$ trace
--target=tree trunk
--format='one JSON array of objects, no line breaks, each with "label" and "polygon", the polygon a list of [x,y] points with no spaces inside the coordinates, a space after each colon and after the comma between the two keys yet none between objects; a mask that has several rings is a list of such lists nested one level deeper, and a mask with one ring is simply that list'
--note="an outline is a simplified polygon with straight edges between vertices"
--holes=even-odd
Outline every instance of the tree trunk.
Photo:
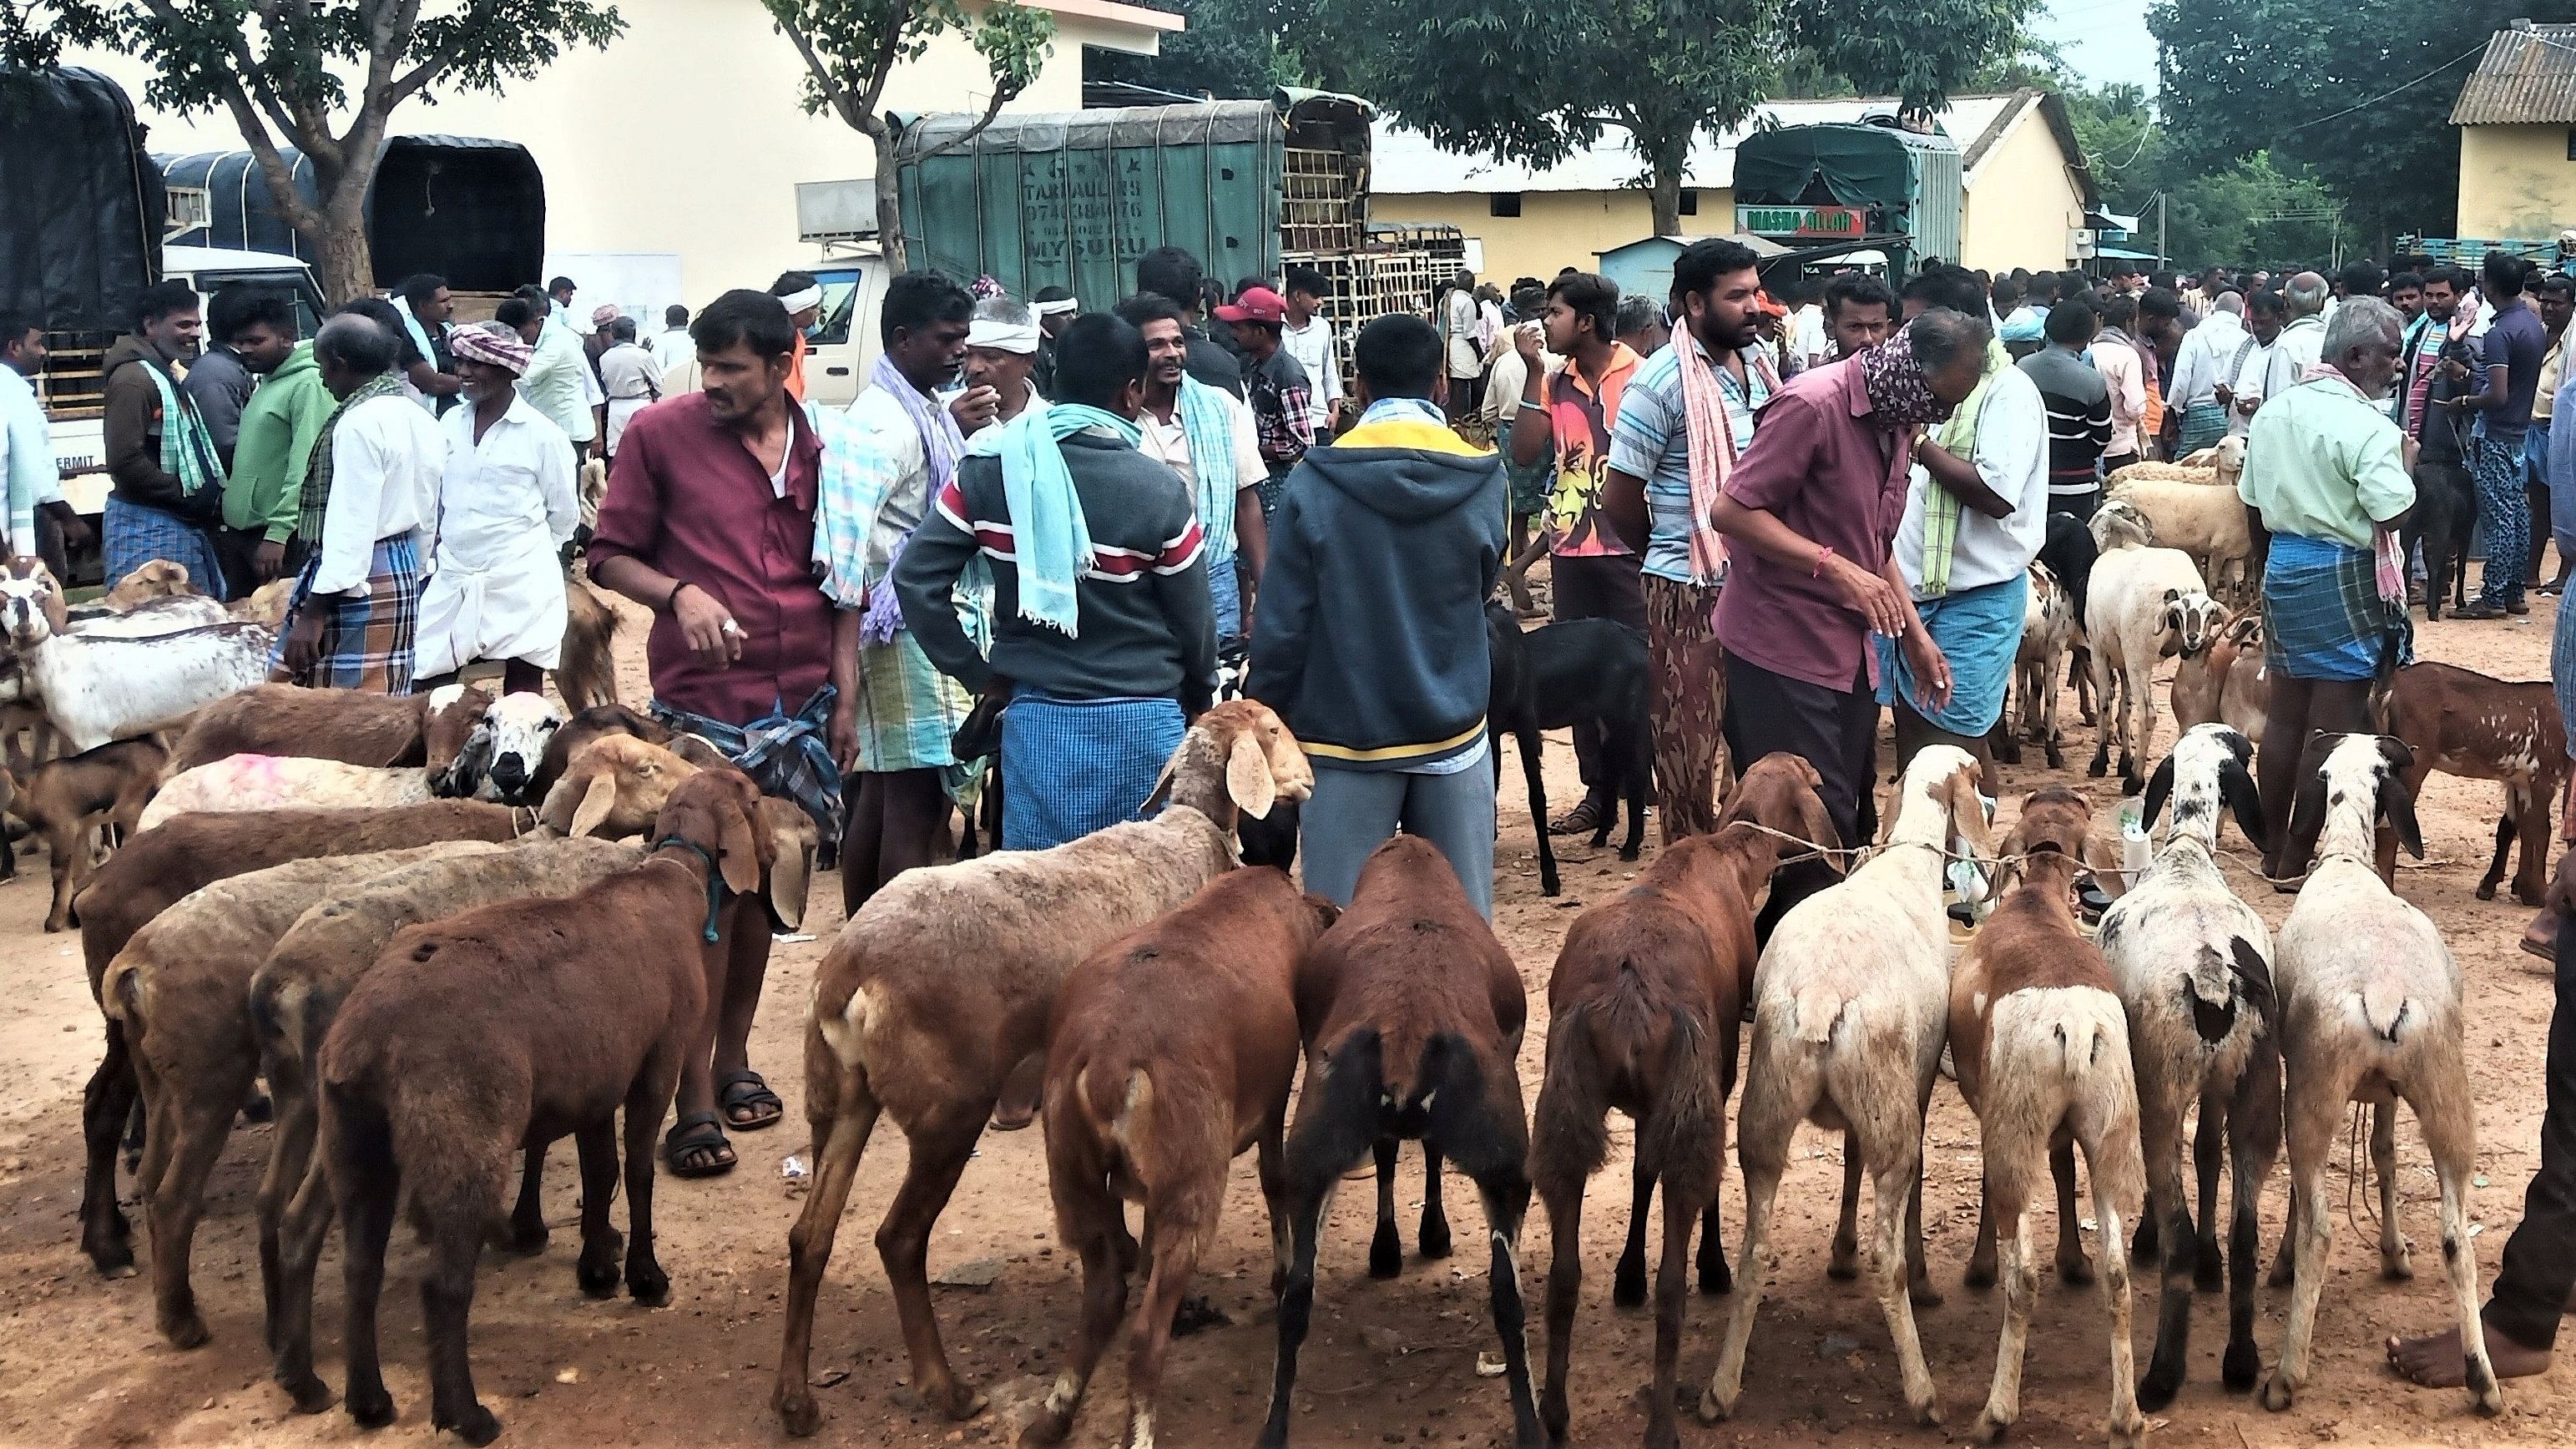
[{"label": "tree trunk", "polygon": [[1654,165],[1651,181],[1651,201],[1653,236],[1673,236],[1681,233],[1680,199],[1684,154],[1668,157],[1659,157]]},{"label": "tree trunk", "polygon": [[880,128],[870,132],[875,154],[875,182],[880,249],[889,275],[900,275],[909,269],[903,232],[898,170],[896,160],[896,138],[890,129]]},{"label": "tree trunk", "polygon": [[307,218],[289,217],[308,248],[318,285],[329,307],[377,293],[371,251],[365,228],[367,195],[377,168],[376,147],[368,144],[360,153],[365,158],[334,168],[318,162],[314,166],[318,197]]}]

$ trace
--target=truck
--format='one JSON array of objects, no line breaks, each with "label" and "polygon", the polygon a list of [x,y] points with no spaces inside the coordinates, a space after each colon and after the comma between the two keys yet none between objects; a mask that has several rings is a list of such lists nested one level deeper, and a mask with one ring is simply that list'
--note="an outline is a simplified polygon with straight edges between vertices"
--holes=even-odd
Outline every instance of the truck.
[{"label": "truck", "polygon": [[1734,174],[1735,230],[1775,242],[1822,266],[1868,251],[1882,252],[1889,276],[1902,278],[1931,258],[1958,260],[1964,205],[1962,161],[1957,145],[1938,129],[1912,130],[1892,115],[1873,115],[1858,123],[1811,124],[1755,131],[1737,143]]},{"label": "truck", "polygon": [[[36,318],[46,331],[50,357],[34,384],[47,418],[63,492],[76,511],[95,521],[109,492],[101,433],[102,359],[116,336],[132,329],[138,295],[165,277],[185,278],[206,295],[237,286],[271,289],[294,300],[303,327],[316,327],[324,307],[309,267],[296,256],[234,248],[167,244],[170,231],[204,224],[209,200],[199,188],[172,189],[142,145],[144,133],[123,90],[95,70],[67,67],[48,71],[0,70],[0,102],[11,124],[0,126],[0,311]],[[70,559],[76,582],[96,570],[96,555]]]}]

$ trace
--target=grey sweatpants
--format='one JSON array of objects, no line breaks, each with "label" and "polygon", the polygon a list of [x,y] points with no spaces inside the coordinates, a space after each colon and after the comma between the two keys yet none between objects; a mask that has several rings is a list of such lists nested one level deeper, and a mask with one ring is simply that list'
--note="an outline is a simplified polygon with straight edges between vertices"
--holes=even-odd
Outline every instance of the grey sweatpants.
[{"label": "grey sweatpants", "polygon": [[1490,921],[1492,914],[1496,784],[1489,760],[1481,755],[1475,765],[1444,776],[1344,769],[1314,758],[1315,786],[1301,813],[1301,845],[1306,889],[1345,907],[1350,903],[1366,858],[1401,829],[1436,846],[1456,872],[1470,902]]}]

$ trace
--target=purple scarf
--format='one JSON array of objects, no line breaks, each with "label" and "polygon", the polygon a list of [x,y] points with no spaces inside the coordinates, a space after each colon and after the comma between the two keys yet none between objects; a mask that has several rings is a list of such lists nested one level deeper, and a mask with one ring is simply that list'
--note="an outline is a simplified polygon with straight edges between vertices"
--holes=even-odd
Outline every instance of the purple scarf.
[{"label": "purple scarf", "polygon": [[[870,381],[898,403],[922,440],[927,468],[927,486],[922,513],[926,518],[953,475],[966,447],[962,432],[947,408],[915,387],[890,358],[881,353],[873,367]],[[872,589],[860,626],[860,641],[864,646],[891,643],[905,625],[895,590],[889,584]],[[899,561],[909,534],[890,549],[887,578],[890,582],[894,562]]]}]

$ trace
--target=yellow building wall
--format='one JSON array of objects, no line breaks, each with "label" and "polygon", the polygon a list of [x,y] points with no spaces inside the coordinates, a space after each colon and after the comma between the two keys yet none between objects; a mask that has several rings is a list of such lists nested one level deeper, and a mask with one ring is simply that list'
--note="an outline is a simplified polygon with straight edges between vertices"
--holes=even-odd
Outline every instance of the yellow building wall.
[{"label": "yellow building wall", "polygon": [[1982,158],[1966,195],[1961,234],[1961,264],[1973,269],[2062,268],[2068,265],[2067,232],[2084,224],[2084,202],[2068,173],[2065,159],[2043,117],[2029,111],[1999,145]]},{"label": "yellow building wall", "polygon": [[[1371,221],[1444,223],[1457,226],[1464,236],[1482,240],[1484,278],[1498,279],[1501,286],[1522,275],[1548,280],[1566,266],[1595,271],[1599,253],[1652,235],[1652,207],[1647,192],[1625,188],[1612,192],[1522,192],[1522,215],[1509,218],[1490,215],[1490,198],[1484,193],[1397,194],[1373,193],[1369,204]],[[1698,214],[1679,218],[1683,235],[1731,234],[1734,213],[1731,189],[1698,189]]]},{"label": "yellow building wall", "polygon": [[2469,238],[2550,238],[2576,223],[2576,162],[2568,159],[2570,128],[2563,125],[2482,125],[2461,127],[2457,235]]},{"label": "yellow building wall", "polygon": [[[529,148],[546,181],[548,253],[676,253],[681,261],[684,299],[695,306],[734,286],[764,288],[782,270],[814,264],[818,252],[798,239],[795,184],[873,176],[874,146],[835,118],[805,114],[799,103],[804,64],[756,0],[623,0],[627,32],[604,50],[570,47],[535,79],[511,84],[505,95],[446,94],[435,105],[411,104],[394,114],[396,134],[442,133],[513,140]],[[963,38],[943,34],[920,60],[897,68],[880,108],[897,112],[980,110],[989,98],[988,71]],[[243,149],[244,143],[224,112],[185,118],[150,111],[142,100],[153,69],[134,57],[84,52],[66,58],[102,70],[123,85],[150,127],[151,149],[168,153]],[[1042,112],[1080,109],[1084,42],[1136,47],[1144,31],[1058,14],[1052,51],[1036,81],[1009,109]]]}]

